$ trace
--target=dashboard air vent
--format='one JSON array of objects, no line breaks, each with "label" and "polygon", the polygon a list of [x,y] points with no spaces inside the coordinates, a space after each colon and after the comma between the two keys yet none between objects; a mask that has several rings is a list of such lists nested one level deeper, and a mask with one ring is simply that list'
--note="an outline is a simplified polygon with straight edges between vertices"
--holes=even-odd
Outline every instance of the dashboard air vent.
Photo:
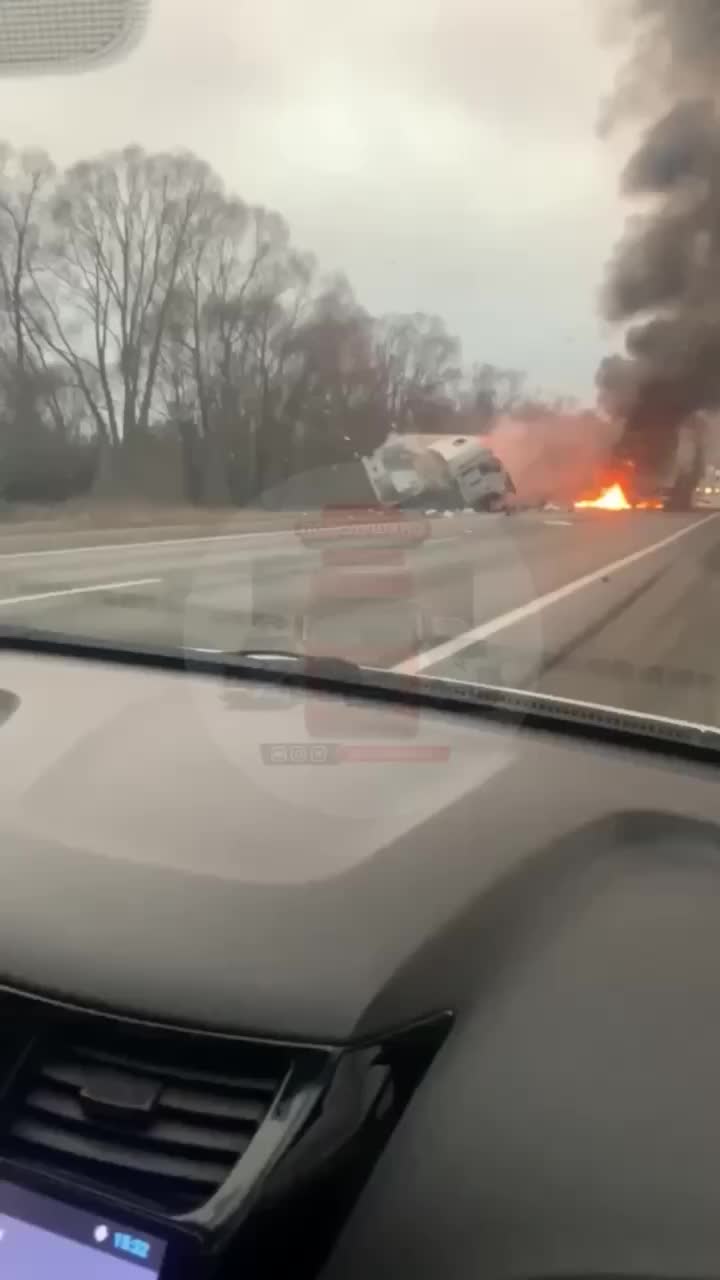
[{"label": "dashboard air vent", "polygon": [[272,1105],[292,1064],[289,1052],[280,1047],[173,1034],[145,1035],[116,1025],[96,1030],[84,1024],[76,1035],[66,1032],[49,1036],[30,1056],[21,1076],[3,1146],[3,1154],[31,1166],[76,1177],[154,1204],[173,1214],[186,1212],[209,1199],[245,1152]]}]

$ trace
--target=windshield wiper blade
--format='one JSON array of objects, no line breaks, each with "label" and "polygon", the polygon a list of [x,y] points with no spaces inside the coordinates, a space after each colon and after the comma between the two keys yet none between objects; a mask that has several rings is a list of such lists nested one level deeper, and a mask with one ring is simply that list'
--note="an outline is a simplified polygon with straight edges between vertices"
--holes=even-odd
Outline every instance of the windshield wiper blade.
[{"label": "windshield wiper blade", "polygon": [[220,651],[225,662],[232,665],[236,663],[240,665],[251,664],[265,670],[282,669],[336,679],[363,679],[371,668],[364,668],[354,661],[335,655],[308,655],[289,650],[261,648],[263,649],[245,649],[234,651]]},{"label": "windshield wiper blade", "polygon": [[673,750],[682,755],[717,762],[720,757],[720,727],[558,697],[537,691],[510,688],[420,673],[415,675],[361,665],[340,657],[311,657],[290,651],[259,648],[235,651],[159,646],[73,636],[69,634],[10,625],[0,627],[0,651],[94,660],[140,668],[203,674],[280,686],[304,687],[345,697],[479,716],[483,719],[538,730],[553,731],[667,754]]},{"label": "windshield wiper blade", "polygon": [[335,655],[321,656],[306,655],[296,651],[266,648],[230,650],[212,648],[168,646],[122,640],[121,644],[111,638],[97,638],[45,629],[10,624],[0,626],[0,650],[92,659],[105,659],[118,662],[197,670],[222,671],[239,677],[245,675],[281,679],[286,676],[301,681],[307,677],[339,682],[348,681],[362,682],[375,669],[365,668],[355,662]]},{"label": "windshield wiper blade", "polygon": [[340,658],[309,658],[289,652],[269,650],[254,655],[250,650],[240,655],[240,662],[257,661],[258,670],[288,674],[293,682],[336,692],[347,698],[356,695],[364,699],[407,704],[455,713],[465,712],[507,724],[564,733],[621,745],[632,745],[666,752],[674,747],[683,753],[716,760],[720,757],[720,727],[694,722],[688,722],[650,713],[564,698],[534,690],[493,685],[420,672],[416,675],[379,668],[368,667]]}]

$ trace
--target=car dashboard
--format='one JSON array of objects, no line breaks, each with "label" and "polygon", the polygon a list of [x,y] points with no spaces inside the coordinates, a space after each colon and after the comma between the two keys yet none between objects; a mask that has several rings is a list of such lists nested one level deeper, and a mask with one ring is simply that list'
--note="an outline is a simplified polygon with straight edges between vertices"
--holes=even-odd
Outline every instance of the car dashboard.
[{"label": "car dashboard", "polygon": [[326,693],[260,690],[251,681],[4,653],[0,734],[3,852],[0,861],[0,1258],[23,1249],[25,1274],[41,1274],[34,1249],[57,1247],[57,1260],[75,1258],[73,1274],[133,1280],[392,1275],[467,1277],[715,1276],[720,1255],[720,848],[716,774],[712,763],[485,719],[471,712],[424,710],[411,727],[391,705],[368,708]]}]

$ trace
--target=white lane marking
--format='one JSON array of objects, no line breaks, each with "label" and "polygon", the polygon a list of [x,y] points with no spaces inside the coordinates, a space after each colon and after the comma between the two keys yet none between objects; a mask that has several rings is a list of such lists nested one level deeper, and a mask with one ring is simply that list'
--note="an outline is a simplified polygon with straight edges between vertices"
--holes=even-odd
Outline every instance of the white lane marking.
[{"label": "white lane marking", "polygon": [[0,607],[48,599],[100,592],[112,591],[160,583],[163,579],[155,577],[136,580],[89,585],[28,594],[5,598],[0,598]]},{"label": "white lane marking", "polygon": [[[113,551],[150,549],[229,541],[249,541],[257,539],[273,539],[286,538],[293,534],[299,537],[300,533],[327,532],[327,526],[309,527],[301,531],[294,529],[241,532],[224,534],[199,535],[144,541],[122,542],[9,552],[0,552],[0,560],[53,556]],[[495,523],[506,518],[485,515],[482,521]],[[448,535],[430,540],[441,541],[453,539],[458,535]],[[365,526],[361,525],[357,527],[363,532]]]},{"label": "white lane marking", "polygon": [[557,519],[547,519],[542,522],[547,526],[554,526],[573,527],[574,522],[569,520]]},{"label": "white lane marking", "polygon": [[207,535],[122,543],[110,543],[91,545],[0,553],[0,560],[9,559],[22,559],[32,557],[60,556],[82,553],[93,553],[107,551],[116,551],[189,545],[200,543],[286,537],[294,530],[259,531],[220,535]]},{"label": "white lane marking", "polygon": [[608,575],[623,569],[673,543],[712,520],[717,519],[720,513],[714,513],[681,529],[654,543],[589,573],[527,603],[494,618],[412,658],[404,661],[392,669],[399,673],[415,674],[464,650],[568,597]]}]

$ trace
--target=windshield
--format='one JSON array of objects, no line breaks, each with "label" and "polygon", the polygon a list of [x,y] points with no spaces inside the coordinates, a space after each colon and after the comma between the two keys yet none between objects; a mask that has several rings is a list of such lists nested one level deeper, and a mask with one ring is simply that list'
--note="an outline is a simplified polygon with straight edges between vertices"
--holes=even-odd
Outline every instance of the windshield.
[{"label": "windshield", "polygon": [[720,724],[720,658],[715,640],[720,574],[720,209],[720,32],[716,6],[695,0],[492,0],[371,0],[350,8],[323,0],[24,0],[0,2],[0,428],[0,623],[112,643],[241,651],[256,645],[525,689],[709,725]]}]

